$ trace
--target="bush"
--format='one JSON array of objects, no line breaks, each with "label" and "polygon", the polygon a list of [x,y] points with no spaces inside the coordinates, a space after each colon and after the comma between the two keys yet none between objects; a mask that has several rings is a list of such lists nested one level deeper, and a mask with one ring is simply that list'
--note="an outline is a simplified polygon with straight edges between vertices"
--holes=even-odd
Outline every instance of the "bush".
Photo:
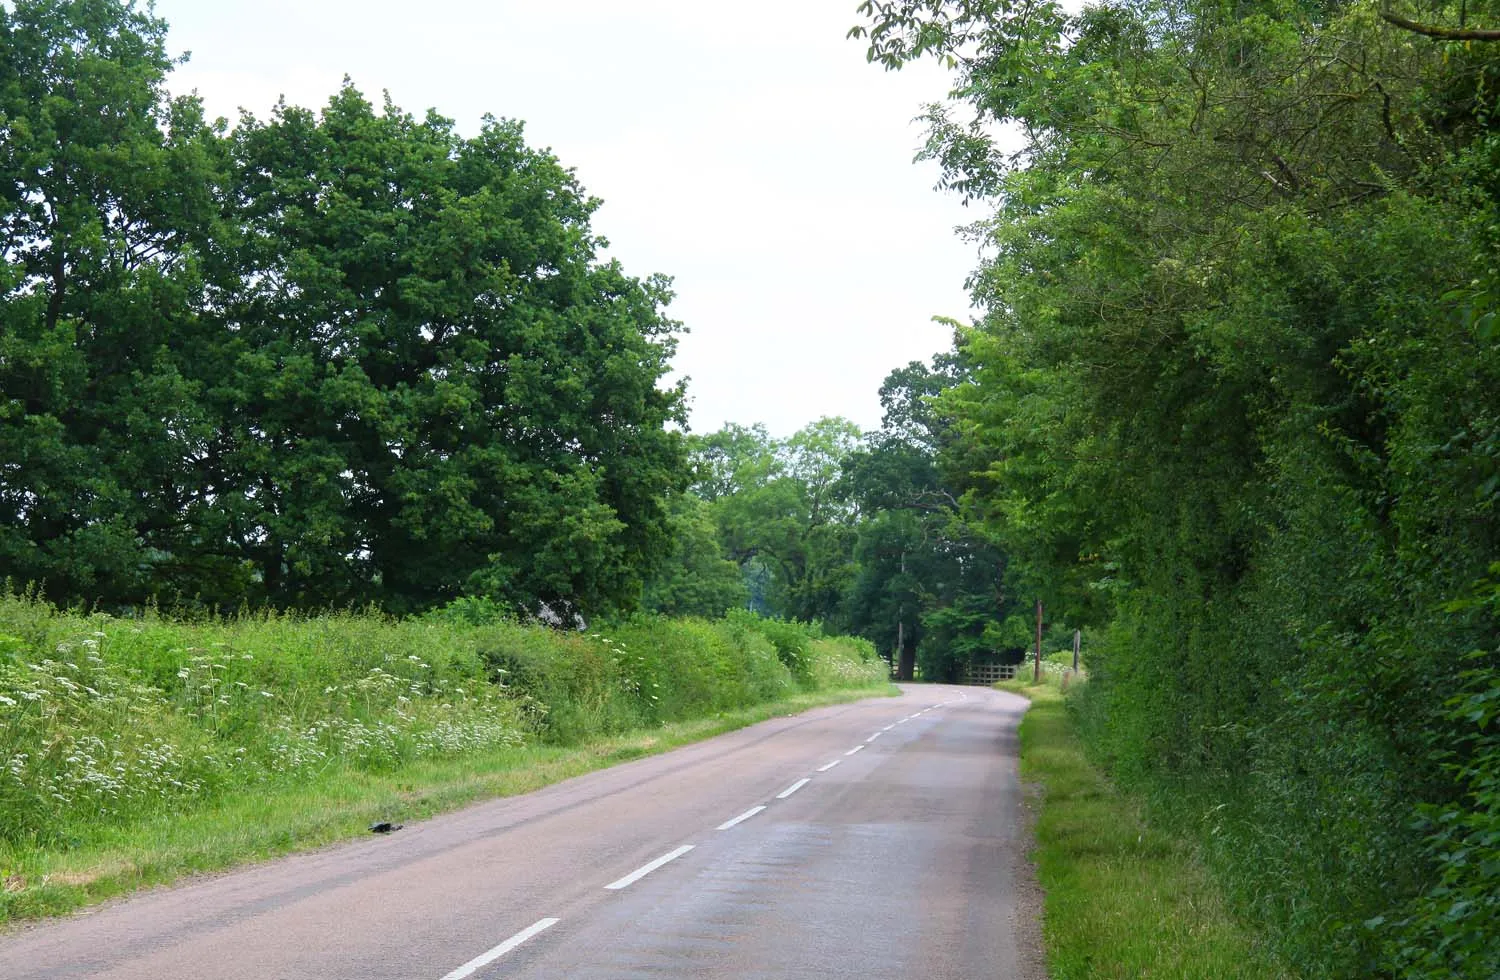
[{"label": "bush", "polygon": [[816,626],[762,616],[745,610],[735,610],[727,615],[726,619],[759,633],[771,643],[780,661],[799,683],[808,683],[811,679],[811,661],[809,651],[809,643],[822,634]]},{"label": "bush", "polygon": [[862,638],[840,636],[820,638],[812,641],[809,646],[811,682],[815,688],[835,688],[884,682],[888,678],[889,669],[887,664],[879,658],[872,642]]}]

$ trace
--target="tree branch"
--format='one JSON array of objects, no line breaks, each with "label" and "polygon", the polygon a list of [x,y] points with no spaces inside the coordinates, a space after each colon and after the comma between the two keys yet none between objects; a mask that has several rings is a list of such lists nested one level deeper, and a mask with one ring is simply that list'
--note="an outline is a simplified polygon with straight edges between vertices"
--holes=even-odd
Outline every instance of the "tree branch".
[{"label": "tree branch", "polygon": [[1405,18],[1391,12],[1388,2],[1381,5],[1380,17],[1387,22],[1402,29],[1426,36],[1446,40],[1500,42],[1500,29],[1482,29],[1450,28],[1419,23]]}]

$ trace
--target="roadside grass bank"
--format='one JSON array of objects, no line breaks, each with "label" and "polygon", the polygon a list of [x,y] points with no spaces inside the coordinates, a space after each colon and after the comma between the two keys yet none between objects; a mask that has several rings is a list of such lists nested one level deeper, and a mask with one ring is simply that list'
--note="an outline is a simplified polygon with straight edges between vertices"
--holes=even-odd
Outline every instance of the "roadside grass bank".
[{"label": "roadside grass bank", "polygon": [[133,620],[58,610],[27,596],[0,592],[0,923],[61,913],[123,892],[364,834],[371,822],[414,820],[490,797],[523,793],[569,777],[809,707],[890,692],[885,666],[863,640],[822,636],[816,628],[736,614],[719,621],[638,618],[591,632],[561,632],[509,621],[481,603],[463,603],[420,619],[397,620],[370,612],[301,617],[268,613],[183,621],[149,612]]},{"label": "roadside grass bank", "polygon": [[1043,930],[1049,975],[1052,979],[1115,978],[1267,980],[1291,977],[1254,936],[1232,917],[1189,842],[1147,822],[1141,802],[1122,794],[1089,762],[1074,727],[1056,672],[1037,686],[1024,681],[1001,682],[995,687],[1028,697],[1033,702],[1020,727],[1021,778],[1040,787],[1035,861],[1045,897]]},{"label": "roadside grass bank", "polygon": [[220,799],[214,805],[180,814],[162,814],[125,827],[101,827],[89,838],[66,846],[22,848],[0,843],[0,866],[9,885],[0,896],[0,925],[62,914],[129,892],[368,835],[374,821],[410,822],[452,811],[479,801],[528,793],[572,777],[663,752],[773,718],[897,691],[889,686],[808,693],[711,717],[591,740],[575,746],[530,745],[441,759],[425,759],[389,772],[327,771],[310,782],[283,784],[271,789],[246,789]]}]

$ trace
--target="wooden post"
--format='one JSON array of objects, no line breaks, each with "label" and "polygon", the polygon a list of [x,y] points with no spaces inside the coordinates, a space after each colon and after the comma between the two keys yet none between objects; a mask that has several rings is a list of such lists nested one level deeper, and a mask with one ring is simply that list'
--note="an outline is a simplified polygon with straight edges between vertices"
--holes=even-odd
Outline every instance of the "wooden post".
[{"label": "wooden post", "polygon": [[1043,602],[1037,598],[1036,605],[1036,637],[1034,667],[1034,683],[1040,683],[1041,675],[1043,610]]},{"label": "wooden post", "polygon": [[1075,629],[1073,648],[1073,670],[1076,674],[1080,667],[1081,637],[1081,630]]}]

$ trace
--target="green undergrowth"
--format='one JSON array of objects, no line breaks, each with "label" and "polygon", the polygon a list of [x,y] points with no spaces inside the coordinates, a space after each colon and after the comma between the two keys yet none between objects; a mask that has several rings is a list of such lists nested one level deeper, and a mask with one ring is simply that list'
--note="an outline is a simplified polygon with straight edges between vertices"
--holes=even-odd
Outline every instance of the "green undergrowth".
[{"label": "green undergrowth", "polygon": [[1152,977],[1162,980],[1258,980],[1289,977],[1254,936],[1232,917],[1200,862],[1192,843],[1147,821],[1141,802],[1120,792],[1087,760],[1058,678],[1036,685],[1006,681],[996,686],[1028,697],[1032,702],[1020,729],[1022,778],[1040,787],[1036,860],[1039,881],[1046,894],[1043,931],[1051,980]]},{"label": "green undergrowth", "polygon": [[183,622],[152,613],[128,619],[58,610],[25,595],[0,594],[0,921],[54,914],[130,889],[348,837],[376,820],[410,820],[491,796],[512,794],[786,712],[888,690],[884,665],[865,641],[822,636],[816,628],[740,615],[714,622],[643,617],[591,632],[563,632],[517,623],[471,602],[419,619],[399,620],[369,612],[307,617],[266,613]]},{"label": "green undergrowth", "polygon": [[212,806],[181,814],[164,814],[123,827],[103,827],[68,847],[23,849],[0,844],[0,867],[6,867],[9,881],[25,886],[0,894],[0,923],[57,915],[134,890],[366,835],[375,821],[411,822],[488,799],[524,794],[568,778],[665,751],[775,717],[895,691],[888,687],[833,690],[806,694],[693,721],[671,723],[652,730],[598,738],[573,746],[541,745],[510,747],[450,758],[422,760],[390,772],[328,771],[307,783],[285,783],[268,790],[243,790],[223,797]]}]

